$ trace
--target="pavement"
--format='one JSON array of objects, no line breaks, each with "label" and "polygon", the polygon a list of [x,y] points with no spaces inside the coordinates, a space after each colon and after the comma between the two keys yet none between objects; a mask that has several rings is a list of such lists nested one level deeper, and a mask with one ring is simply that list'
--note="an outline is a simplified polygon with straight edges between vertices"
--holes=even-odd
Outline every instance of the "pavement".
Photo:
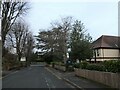
[{"label": "pavement", "polygon": [[97,82],[92,81],[84,78],[75,76],[75,73],[73,72],[62,72],[53,68],[49,67],[48,66],[49,71],[50,71],[55,74],[61,78],[75,87],[80,89],[81,90],[117,90],[115,89],[114,89],[110,87]]}]

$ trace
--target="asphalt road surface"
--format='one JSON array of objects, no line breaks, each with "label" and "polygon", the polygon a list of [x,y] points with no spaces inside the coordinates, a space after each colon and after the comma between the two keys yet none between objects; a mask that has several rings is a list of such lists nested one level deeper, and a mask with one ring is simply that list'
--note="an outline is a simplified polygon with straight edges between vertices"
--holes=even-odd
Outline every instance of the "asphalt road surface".
[{"label": "asphalt road surface", "polygon": [[2,88],[75,88],[63,80],[52,73],[45,67],[41,66],[36,66],[34,65],[19,71],[17,71],[7,76],[2,79]]}]

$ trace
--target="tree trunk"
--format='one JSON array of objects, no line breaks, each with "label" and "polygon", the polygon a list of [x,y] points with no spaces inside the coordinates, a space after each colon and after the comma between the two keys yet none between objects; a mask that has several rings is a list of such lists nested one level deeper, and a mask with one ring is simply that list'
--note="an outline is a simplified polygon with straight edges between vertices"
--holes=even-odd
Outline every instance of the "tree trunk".
[{"label": "tree trunk", "polygon": [[5,53],[4,49],[5,47],[4,48],[5,38],[6,38],[3,34],[2,36],[2,57],[4,57]]}]

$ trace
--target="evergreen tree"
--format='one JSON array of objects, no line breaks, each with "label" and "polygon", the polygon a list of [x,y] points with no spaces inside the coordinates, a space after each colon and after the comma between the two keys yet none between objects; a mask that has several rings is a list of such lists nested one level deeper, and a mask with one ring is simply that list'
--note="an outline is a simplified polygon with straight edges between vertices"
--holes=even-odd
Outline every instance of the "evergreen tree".
[{"label": "evergreen tree", "polygon": [[80,21],[76,20],[73,25],[73,26],[70,38],[71,38],[70,42],[70,46],[71,50],[70,55],[71,59],[74,60],[78,59],[81,60],[90,59],[91,55],[92,57],[91,43],[92,38],[91,37],[88,33],[88,35],[85,35],[85,29],[84,24]]}]

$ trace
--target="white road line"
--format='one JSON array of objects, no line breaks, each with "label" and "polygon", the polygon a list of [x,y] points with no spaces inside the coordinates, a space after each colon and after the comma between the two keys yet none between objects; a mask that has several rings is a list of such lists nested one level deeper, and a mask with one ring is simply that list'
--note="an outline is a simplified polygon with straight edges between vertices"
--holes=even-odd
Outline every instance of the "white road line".
[{"label": "white road line", "polygon": [[72,88],[76,88],[70,84],[66,82],[66,84],[70,86]]},{"label": "white road line", "polygon": [[[73,86],[71,84],[67,83],[70,87],[71,85],[71,88],[76,88],[74,86],[76,86],[81,89],[82,88],[78,86],[74,83],[70,81],[68,82],[70,82],[75,85]],[[50,69],[46,68],[46,69],[59,79],[63,79],[61,78],[51,71]],[[69,80],[64,79],[67,81]]]},{"label": "white road line", "polygon": [[[50,86],[48,82],[49,78],[48,80],[45,76],[45,80],[47,84],[47,85],[49,88],[49,90],[50,90]],[[53,83],[51,88],[57,88],[53,85]],[[44,74],[43,75],[44,77]]]},{"label": "white road line", "polygon": [[50,90],[50,85],[48,83],[47,79],[45,77],[45,80],[49,89]]},{"label": "white road line", "polygon": [[61,78],[51,71],[50,69],[46,68],[47,70],[59,79],[63,79]]},{"label": "white road line", "polygon": [[70,83],[76,87],[82,89],[80,90],[85,90],[83,88],[74,83],[67,79],[63,78],[63,79],[69,83]]}]

